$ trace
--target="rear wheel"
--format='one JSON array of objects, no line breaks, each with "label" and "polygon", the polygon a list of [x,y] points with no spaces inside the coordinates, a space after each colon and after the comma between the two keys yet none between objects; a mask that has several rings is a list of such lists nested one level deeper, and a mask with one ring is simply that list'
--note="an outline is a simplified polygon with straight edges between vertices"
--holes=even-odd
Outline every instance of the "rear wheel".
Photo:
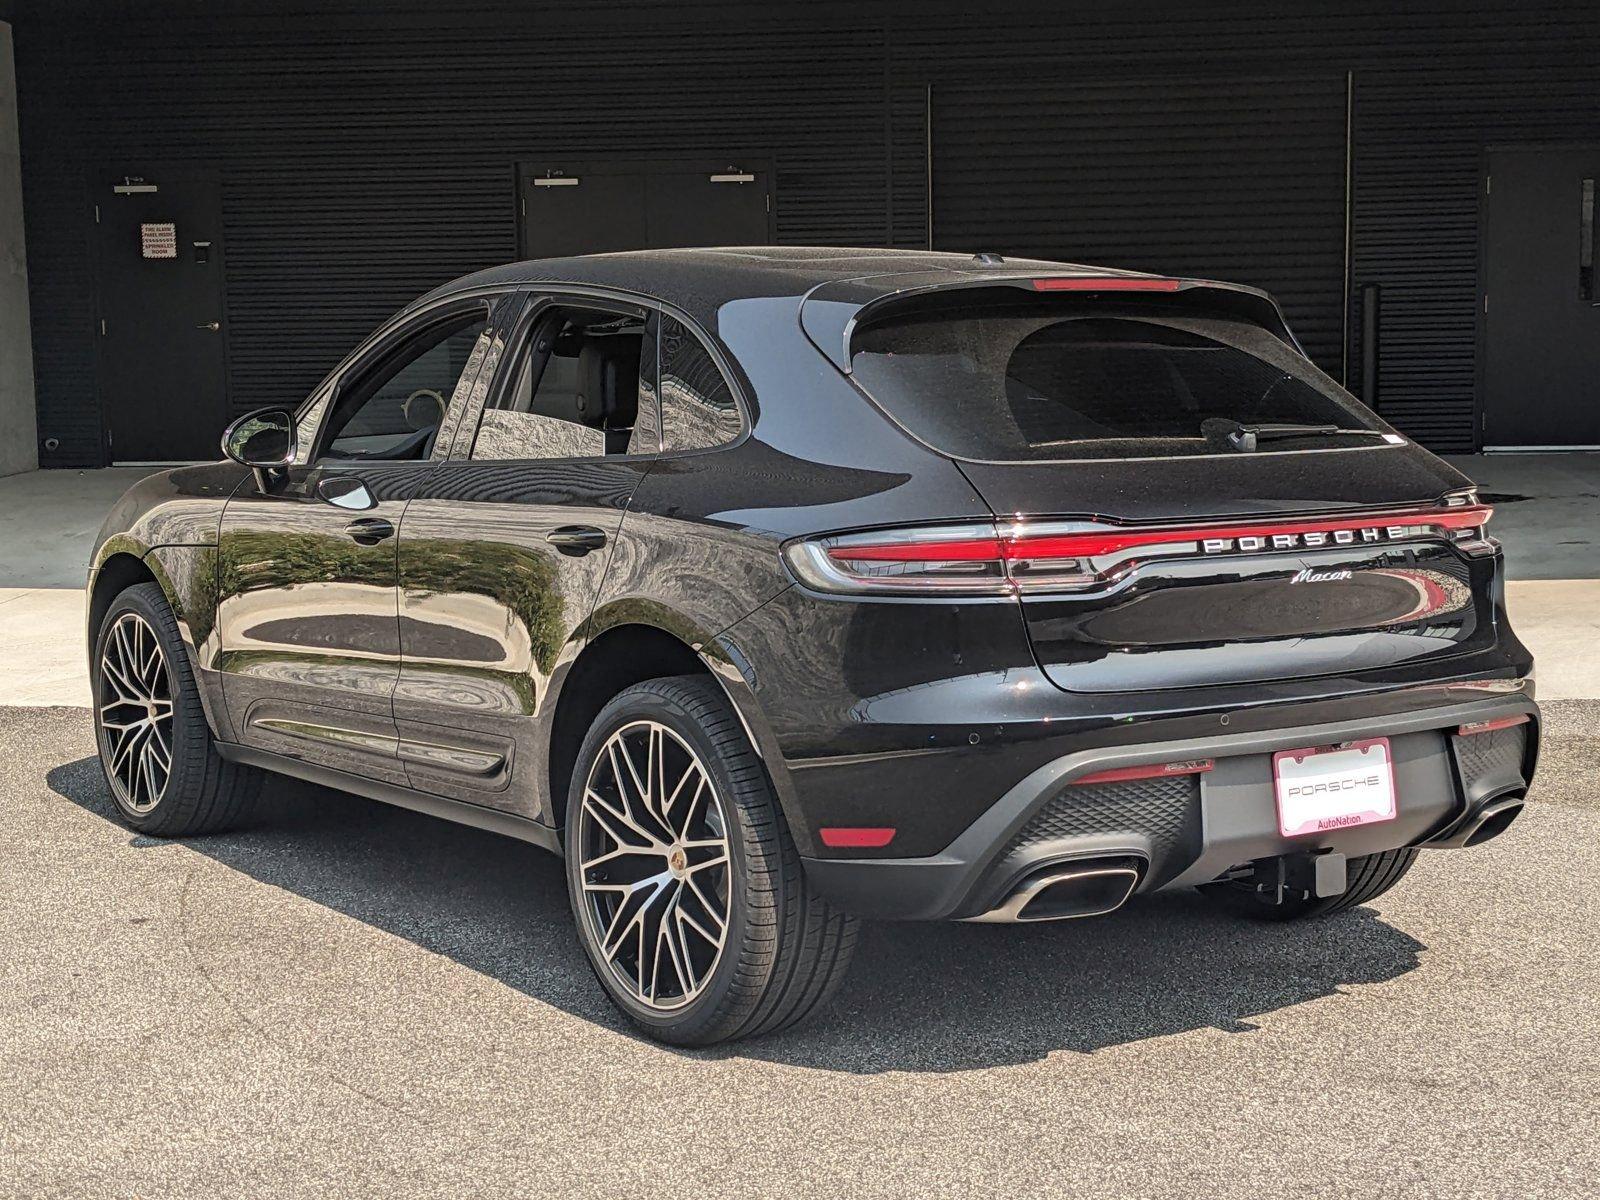
[{"label": "rear wheel", "polygon": [[1415,861],[1419,852],[1411,848],[1402,848],[1376,854],[1352,858],[1347,862],[1347,890],[1339,895],[1325,898],[1295,897],[1275,904],[1243,883],[1221,882],[1203,885],[1197,890],[1235,915],[1265,920],[1289,920],[1328,915],[1368,902],[1387,892],[1403,878]]},{"label": "rear wheel", "polygon": [[177,837],[218,831],[232,824],[260,790],[260,773],[226,762],[217,754],[175,618],[158,584],[144,583],[127,588],[112,601],[99,629],[94,659],[95,727],[101,764],[120,817],[135,830],[158,836]]},{"label": "rear wheel", "polygon": [[567,811],[566,856],[569,890],[581,944],[611,1001],[652,1037],[677,1045],[702,1045],[770,1032],[805,1019],[834,992],[846,973],[856,937],[856,922],[811,893],[767,775],[724,696],[712,681],[690,675],[647,681],[618,694],[598,715],[578,755]]}]

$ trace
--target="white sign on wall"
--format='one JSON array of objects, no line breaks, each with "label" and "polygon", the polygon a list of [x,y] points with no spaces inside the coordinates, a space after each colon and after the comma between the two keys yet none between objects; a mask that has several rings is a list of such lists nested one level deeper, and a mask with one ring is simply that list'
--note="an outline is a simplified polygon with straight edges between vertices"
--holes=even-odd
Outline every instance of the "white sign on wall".
[{"label": "white sign on wall", "polygon": [[175,223],[140,223],[141,237],[142,257],[146,259],[175,259],[177,255],[177,244]]}]

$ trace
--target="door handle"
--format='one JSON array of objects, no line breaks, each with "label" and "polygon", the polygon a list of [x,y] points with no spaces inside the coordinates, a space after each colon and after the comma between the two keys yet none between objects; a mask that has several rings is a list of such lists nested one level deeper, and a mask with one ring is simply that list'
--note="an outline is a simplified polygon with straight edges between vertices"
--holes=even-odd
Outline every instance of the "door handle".
[{"label": "door handle", "polygon": [[549,532],[546,536],[546,541],[557,547],[561,553],[571,556],[583,556],[606,545],[607,535],[599,528],[587,526],[563,526]]},{"label": "door handle", "polygon": [[375,517],[354,519],[345,526],[345,530],[354,541],[363,545],[374,545],[394,535],[395,527],[388,519]]},{"label": "door handle", "polygon": [[210,322],[198,324],[195,328],[215,332],[220,331],[220,321],[212,321]]}]

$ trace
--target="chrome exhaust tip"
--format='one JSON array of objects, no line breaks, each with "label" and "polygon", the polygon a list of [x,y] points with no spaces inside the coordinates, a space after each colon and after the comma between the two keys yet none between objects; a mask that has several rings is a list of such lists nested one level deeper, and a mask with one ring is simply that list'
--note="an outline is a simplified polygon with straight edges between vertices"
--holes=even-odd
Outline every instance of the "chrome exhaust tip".
[{"label": "chrome exhaust tip", "polygon": [[1519,795],[1486,805],[1475,814],[1474,819],[1460,832],[1462,848],[1468,848],[1483,844],[1505,831],[1525,807],[1525,798]]},{"label": "chrome exhaust tip", "polygon": [[1446,833],[1421,844],[1426,849],[1470,848],[1483,844],[1502,834],[1525,808],[1526,794],[1519,790],[1480,803]]},{"label": "chrome exhaust tip", "polygon": [[1104,915],[1121,907],[1139,882],[1140,870],[1129,859],[1109,861],[1090,861],[1062,864],[1042,871],[1024,880],[996,907],[967,921],[987,923],[1015,923],[1059,920]]}]

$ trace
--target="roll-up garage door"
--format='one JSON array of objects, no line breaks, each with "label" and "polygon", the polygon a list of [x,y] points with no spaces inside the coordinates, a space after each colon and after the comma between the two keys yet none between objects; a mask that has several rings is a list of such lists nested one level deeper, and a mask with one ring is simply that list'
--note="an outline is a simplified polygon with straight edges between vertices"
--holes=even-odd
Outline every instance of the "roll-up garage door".
[{"label": "roll-up garage door", "polygon": [[1345,257],[1346,82],[1343,74],[1292,78],[1047,80],[1002,86],[991,80],[937,83],[932,88],[933,243],[936,249],[990,251],[1230,280],[1265,288],[1276,295],[1310,356],[1338,378],[1341,372]]}]

